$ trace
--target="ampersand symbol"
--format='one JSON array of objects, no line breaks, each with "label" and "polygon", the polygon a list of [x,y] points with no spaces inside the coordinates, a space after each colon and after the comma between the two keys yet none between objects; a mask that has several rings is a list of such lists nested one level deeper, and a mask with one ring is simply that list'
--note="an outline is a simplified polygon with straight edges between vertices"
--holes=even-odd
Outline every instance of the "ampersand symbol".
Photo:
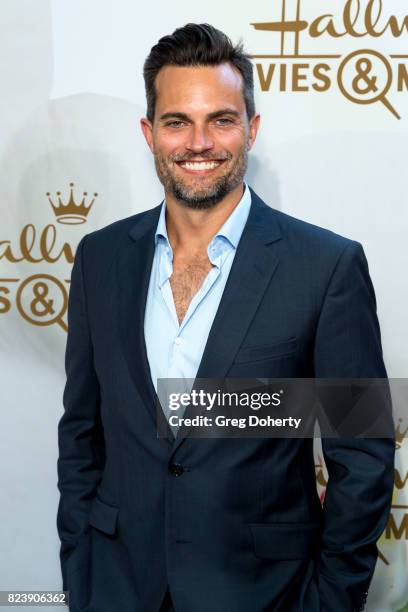
[{"label": "ampersand symbol", "polygon": [[[48,287],[46,283],[42,282],[37,282],[33,287],[33,292],[36,298],[31,302],[30,307],[33,314],[37,316],[43,316],[47,314],[54,314],[53,304],[54,300],[52,299],[44,300],[48,294]],[[43,308],[39,309],[38,304],[40,304]]]},{"label": "ampersand symbol", "polygon": [[[379,90],[376,85],[377,77],[369,77],[369,73],[371,72],[373,66],[371,60],[364,58],[360,58],[356,63],[356,68],[357,74],[352,82],[352,86],[355,92],[362,95],[366,94],[370,92],[375,92]],[[366,84],[363,87],[358,84],[361,80]]]}]

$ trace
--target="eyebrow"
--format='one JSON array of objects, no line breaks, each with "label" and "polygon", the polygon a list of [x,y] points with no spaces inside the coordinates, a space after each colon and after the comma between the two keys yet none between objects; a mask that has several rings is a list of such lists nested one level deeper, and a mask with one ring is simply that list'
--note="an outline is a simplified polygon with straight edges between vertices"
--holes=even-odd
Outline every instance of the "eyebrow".
[{"label": "eyebrow", "polygon": [[[229,108],[224,108],[210,113],[205,117],[209,120],[216,118],[223,115],[231,115],[235,117],[240,117],[240,113],[237,110]],[[160,121],[163,121],[167,119],[174,118],[183,120],[190,121],[190,117],[186,113],[176,112],[167,112],[160,116]]]}]

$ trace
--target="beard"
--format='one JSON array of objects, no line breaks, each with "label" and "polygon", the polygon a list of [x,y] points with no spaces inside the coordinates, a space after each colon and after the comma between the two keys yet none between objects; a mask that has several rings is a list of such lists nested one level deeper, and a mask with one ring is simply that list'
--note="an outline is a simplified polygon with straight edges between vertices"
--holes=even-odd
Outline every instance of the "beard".
[{"label": "beard", "polygon": [[155,166],[158,177],[164,188],[166,193],[169,193],[183,205],[188,208],[199,210],[210,209],[224,199],[226,195],[241,184],[246,173],[248,162],[248,140],[240,151],[232,164],[233,157],[230,152],[215,158],[219,160],[224,160],[220,170],[225,165],[224,173],[222,171],[216,179],[205,175],[196,177],[192,175],[189,181],[177,176],[173,169],[178,161],[194,161],[197,157],[201,160],[214,159],[214,153],[204,153],[194,156],[190,153],[166,158],[158,154],[154,155]]}]

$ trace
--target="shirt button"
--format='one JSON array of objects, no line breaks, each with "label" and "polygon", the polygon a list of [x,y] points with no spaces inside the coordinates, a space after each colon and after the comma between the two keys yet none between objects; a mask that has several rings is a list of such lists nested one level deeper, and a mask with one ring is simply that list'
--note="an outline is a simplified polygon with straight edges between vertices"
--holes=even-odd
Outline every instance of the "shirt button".
[{"label": "shirt button", "polygon": [[182,343],[182,339],[179,337],[177,337],[174,341],[176,345],[180,345]]}]

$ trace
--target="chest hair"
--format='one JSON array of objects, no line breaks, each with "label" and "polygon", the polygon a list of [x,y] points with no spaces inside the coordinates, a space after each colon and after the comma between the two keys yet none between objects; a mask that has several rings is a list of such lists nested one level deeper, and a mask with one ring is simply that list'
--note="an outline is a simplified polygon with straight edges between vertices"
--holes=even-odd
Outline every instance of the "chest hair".
[{"label": "chest hair", "polygon": [[203,255],[196,256],[186,259],[178,259],[175,257],[173,263],[173,272],[170,281],[174,301],[179,324],[181,324],[188,309],[190,302],[202,285],[206,277],[213,266],[208,258],[207,253]]}]

